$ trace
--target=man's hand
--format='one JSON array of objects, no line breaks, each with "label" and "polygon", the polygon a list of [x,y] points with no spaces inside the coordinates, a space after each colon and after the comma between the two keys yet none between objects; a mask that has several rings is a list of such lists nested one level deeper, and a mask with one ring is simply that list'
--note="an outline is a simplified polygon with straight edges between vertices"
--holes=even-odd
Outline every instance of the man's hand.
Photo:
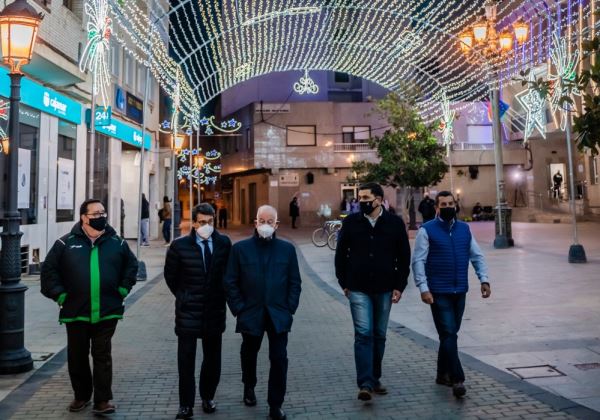
[{"label": "man's hand", "polygon": [[431,292],[428,291],[426,292],[421,293],[421,300],[426,304],[430,305],[434,303],[434,300],[432,295]]},{"label": "man's hand", "polygon": [[481,286],[481,290],[482,298],[489,298],[491,294],[491,289],[489,283],[482,283]]},{"label": "man's hand", "polygon": [[399,290],[393,290],[392,295],[392,303],[395,304],[396,304],[400,301],[402,294]]},{"label": "man's hand", "polygon": [[350,293],[349,289],[345,288],[344,287],[343,292],[345,296],[346,297],[348,298],[349,297],[349,293]]}]

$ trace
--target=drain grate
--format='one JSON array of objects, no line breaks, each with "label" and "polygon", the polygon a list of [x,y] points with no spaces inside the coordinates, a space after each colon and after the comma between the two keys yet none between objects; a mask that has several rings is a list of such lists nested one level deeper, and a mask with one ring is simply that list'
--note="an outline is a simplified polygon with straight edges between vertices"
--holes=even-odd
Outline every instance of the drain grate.
[{"label": "drain grate", "polygon": [[560,371],[555,367],[550,365],[535,365],[537,366],[514,367],[507,369],[522,379],[546,378],[551,377],[556,377],[565,376],[567,375]]},{"label": "drain grate", "polygon": [[600,369],[600,363],[596,362],[592,362],[594,363],[589,363],[575,364],[574,366],[578,369],[584,371],[586,371],[596,369]]}]

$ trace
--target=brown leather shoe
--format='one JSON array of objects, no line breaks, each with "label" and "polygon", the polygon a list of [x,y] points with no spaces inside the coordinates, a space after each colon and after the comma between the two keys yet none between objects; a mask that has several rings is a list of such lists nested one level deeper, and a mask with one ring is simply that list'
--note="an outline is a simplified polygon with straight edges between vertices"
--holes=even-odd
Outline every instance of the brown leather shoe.
[{"label": "brown leather shoe", "polygon": [[68,408],[69,412],[79,412],[86,408],[89,405],[90,401],[86,401],[74,399],[70,404]]},{"label": "brown leather shoe", "polygon": [[104,401],[96,403],[95,403],[92,410],[94,414],[104,415],[107,414],[113,414],[115,411],[116,407],[108,401]]},{"label": "brown leather shoe", "polygon": [[379,384],[376,385],[373,390],[375,394],[380,395],[387,395],[388,393],[388,391],[386,387],[379,383]]},{"label": "brown leather shoe", "polygon": [[358,396],[357,398],[362,401],[370,401],[372,398],[372,393],[371,389],[367,388],[361,388],[358,394]]}]

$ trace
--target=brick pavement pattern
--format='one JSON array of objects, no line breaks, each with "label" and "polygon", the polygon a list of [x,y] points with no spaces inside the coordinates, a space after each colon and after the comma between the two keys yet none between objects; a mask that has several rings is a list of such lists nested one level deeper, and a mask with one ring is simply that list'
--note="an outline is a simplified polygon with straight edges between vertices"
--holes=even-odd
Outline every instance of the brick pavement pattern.
[{"label": "brick pavement pattern", "polygon": [[[556,411],[549,406],[529,396],[510,388],[479,372],[466,368],[468,395],[461,401],[451,396],[451,389],[434,383],[436,352],[390,330],[388,335],[382,382],[391,390],[387,396],[376,396],[372,405],[365,405],[356,399],[355,372],[353,356],[353,331],[349,308],[319,288],[303,271],[303,290],[300,306],[289,338],[288,353],[289,360],[288,391],[284,406],[289,418],[406,419],[425,418],[446,419],[465,418],[502,419],[569,418],[567,413]],[[113,342],[114,383],[113,388],[117,412],[111,419],[173,419],[178,409],[178,380],[176,362],[176,338],[174,334],[174,299],[161,280],[127,311],[125,320],[119,323]],[[241,339],[234,331],[234,319],[229,315],[227,330],[223,338],[223,371],[216,397],[218,410],[209,416],[216,419],[246,419],[267,417],[266,389],[268,373],[267,342],[266,336],[259,357],[257,396],[259,402],[256,407],[245,407],[242,402],[242,390],[239,354]],[[91,407],[80,413],[68,413],[65,408],[73,397],[65,364],[14,413],[13,419],[92,419]],[[196,418],[209,417],[203,413],[198,395],[196,401]],[[197,368],[200,364],[201,350],[199,345]]]}]

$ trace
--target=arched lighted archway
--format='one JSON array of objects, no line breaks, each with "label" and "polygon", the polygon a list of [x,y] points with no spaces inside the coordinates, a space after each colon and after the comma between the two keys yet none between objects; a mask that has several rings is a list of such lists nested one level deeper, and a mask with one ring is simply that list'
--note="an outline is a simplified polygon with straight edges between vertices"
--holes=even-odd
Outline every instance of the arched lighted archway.
[{"label": "arched lighted archway", "polygon": [[[558,8],[555,0],[503,0],[498,2],[498,30],[509,27],[518,15],[530,25],[530,40],[504,60],[499,57],[491,63],[476,55],[466,60],[459,47],[457,35],[481,14],[484,0],[411,1],[407,0],[185,0],[171,1],[172,8],[161,7],[155,0],[150,11],[140,9],[134,2],[110,0],[119,23],[137,44],[141,60],[146,61],[161,84],[169,94],[179,91],[184,114],[196,119],[201,107],[223,91],[249,79],[273,72],[315,70],[340,71],[364,78],[391,90],[418,89],[417,104],[423,114],[436,115],[441,111],[438,102],[444,92],[452,103],[477,100],[487,96],[489,87],[501,80],[509,81],[522,68],[545,62],[551,33],[554,28],[569,28],[573,17],[591,15],[588,1],[575,2],[574,8],[565,13]],[[167,46],[155,24],[162,19],[168,19],[170,26]]]}]

